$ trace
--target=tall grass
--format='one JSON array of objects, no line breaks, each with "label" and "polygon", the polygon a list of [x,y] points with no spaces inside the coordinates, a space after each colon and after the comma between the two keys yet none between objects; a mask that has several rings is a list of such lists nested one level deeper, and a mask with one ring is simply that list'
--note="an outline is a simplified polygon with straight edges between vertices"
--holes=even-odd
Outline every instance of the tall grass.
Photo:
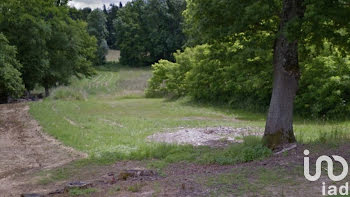
[{"label": "tall grass", "polygon": [[139,97],[144,95],[144,90],[147,86],[147,82],[151,75],[150,69],[137,69],[121,67],[114,63],[110,63],[103,66],[98,67],[98,74],[92,78],[88,78],[82,79],[72,78],[72,83],[68,86],[61,86],[53,89],[51,92],[50,98],[54,100],[86,100],[91,97],[108,96],[117,96],[124,97],[131,96],[129,97],[137,96]]}]

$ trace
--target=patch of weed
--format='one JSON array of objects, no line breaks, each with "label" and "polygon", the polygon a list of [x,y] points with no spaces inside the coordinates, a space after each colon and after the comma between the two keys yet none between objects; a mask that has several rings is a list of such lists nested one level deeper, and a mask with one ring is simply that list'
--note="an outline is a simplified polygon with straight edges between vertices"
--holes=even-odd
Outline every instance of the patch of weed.
[{"label": "patch of weed", "polygon": [[140,192],[142,188],[144,185],[140,184],[135,184],[130,186],[129,186],[127,190],[131,192],[137,193],[135,192]]},{"label": "patch of weed", "polygon": [[96,193],[98,190],[95,188],[89,188],[85,189],[73,188],[75,189],[70,189],[69,191],[69,195],[72,196],[80,196],[89,194]]}]

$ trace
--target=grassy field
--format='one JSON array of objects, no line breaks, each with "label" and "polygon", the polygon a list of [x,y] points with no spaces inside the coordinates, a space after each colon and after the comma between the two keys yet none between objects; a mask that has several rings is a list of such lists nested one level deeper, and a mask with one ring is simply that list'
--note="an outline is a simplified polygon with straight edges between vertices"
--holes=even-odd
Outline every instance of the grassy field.
[{"label": "grassy field", "polygon": [[[255,137],[245,137],[245,143],[233,145],[225,148],[216,148],[168,145],[147,141],[146,137],[155,133],[175,130],[180,127],[191,128],[215,126],[244,127],[250,126],[263,128],[265,123],[265,115],[247,112],[216,106],[195,103],[186,98],[174,101],[163,99],[155,99],[145,98],[143,92],[152,73],[149,69],[116,68],[112,69],[100,68],[97,76],[90,79],[76,80],[68,87],[60,87],[52,91],[51,97],[41,102],[31,103],[30,113],[40,122],[46,132],[58,139],[65,144],[89,155],[85,163],[96,163],[105,165],[122,160],[153,160],[152,165],[156,167],[162,167],[171,163],[184,161],[202,164],[235,164],[265,158],[272,153],[261,146],[260,138]],[[295,131],[299,142],[309,144],[313,142],[318,143],[331,143],[333,138],[335,143],[350,129],[350,122],[343,122],[307,121],[297,119],[295,123]],[[238,176],[245,177],[243,183],[251,178],[244,176],[244,170],[234,175],[225,174],[206,178],[203,184],[209,186],[217,184],[224,184],[233,185]],[[278,183],[280,174],[276,171],[268,172],[260,169],[257,181],[263,181],[254,187],[257,192],[264,186],[271,183]],[[251,190],[242,184],[242,191]],[[56,178],[62,175],[60,170]],[[290,176],[285,178],[288,182]],[[61,177],[66,178],[67,174]]]},{"label": "grassy field", "polygon": [[108,50],[108,53],[106,57],[106,61],[109,62],[118,62],[120,57],[120,51],[118,50]]},{"label": "grassy field", "polygon": [[[187,99],[182,99],[175,101],[171,101],[164,99],[154,99],[144,98],[143,91],[147,84],[147,80],[151,75],[150,70],[144,69],[137,69],[123,68],[115,71],[99,71],[98,75],[91,79],[77,80],[69,87],[61,87],[54,90],[51,97],[41,102],[31,104],[31,113],[40,123],[48,133],[70,146],[94,156],[99,156],[112,153],[126,158],[131,153],[140,153],[135,158],[149,157],[153,149],[157,149],[161,144],[148,143],[144,138],[155,133],[175,129],[179,127],[184,127],[188,128],[216,126],[245,127],[250,126],[263,128],[265,122],[263,114],[256,114],[235,110],[196,104]],[[349,127],[350,122],[333,123],[329,122],[296,120],[295,131],[299,141],[308,142],[324,137],[329,133],[340,132],[346,132]],[[230,121],[236,119],[241,121]]]}]

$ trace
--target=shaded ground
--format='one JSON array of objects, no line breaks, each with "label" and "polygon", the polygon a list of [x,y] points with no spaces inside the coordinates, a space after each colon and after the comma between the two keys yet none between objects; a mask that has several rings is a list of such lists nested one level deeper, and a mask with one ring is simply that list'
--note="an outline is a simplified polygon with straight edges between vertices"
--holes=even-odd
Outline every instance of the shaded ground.
[{"label": "shaded ground", "polygon": [[59,142],[52,138],[42,133],[41,128],[36,121],[31,118],[28,112],[29,108],[27,104],[22,103],[20,104],[12,104],[0,105],[0,192],[1,196],[18,196],[18,194],[28,190],[32,190],[33,188],[22,187],[21,185],[32,182],[29,177],[27,180],[27,175],[43,169],[51,169],[68,163],[78,158],[86,157],[85,155],[64,146]]}]

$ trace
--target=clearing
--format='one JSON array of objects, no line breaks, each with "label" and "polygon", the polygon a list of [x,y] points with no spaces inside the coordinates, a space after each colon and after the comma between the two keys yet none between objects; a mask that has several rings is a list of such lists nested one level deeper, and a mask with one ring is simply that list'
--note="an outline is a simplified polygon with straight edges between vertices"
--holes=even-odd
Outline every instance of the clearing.
[{"label": "clearing", "polygon": [[[143,93],[151,73],[149,69],[113,68],[101,68],[98,75],[91,79],[76,81],[69,87],[61,87],[53,90],[51,97],[41,102],[30,103],[29,117],[27,104],[1,105],[1,138],[0,191],[8,196],[12,193],[15,197],[20,193],[37,193],[52,196],[297,196],[321,196],[321,182],[307,182],[303,175],[303,151],[308,148],[311,152],[311,163],[321,154],[338,154],[350,160],[349,145],[339,141],[350,128],[349,122],[333,122],[297,120],[295,126],[296,135],[301,144],[295,149],[279,155],[273,155],[261,146],[260,139],[263,129],[265,115],[234,110],[221,107],[194,103],[185,98],[176,101],[156,98],[145,98]],[[57,140],[42,134],[40,127],[30,116],[38,120],[44,131]],[[88,183],[83,187],[68,188],[69,184]],[[329,183],[325,176],[321,178],[324,182]],[[176,144],[165,144],[161,142],[173,142]]]}]

